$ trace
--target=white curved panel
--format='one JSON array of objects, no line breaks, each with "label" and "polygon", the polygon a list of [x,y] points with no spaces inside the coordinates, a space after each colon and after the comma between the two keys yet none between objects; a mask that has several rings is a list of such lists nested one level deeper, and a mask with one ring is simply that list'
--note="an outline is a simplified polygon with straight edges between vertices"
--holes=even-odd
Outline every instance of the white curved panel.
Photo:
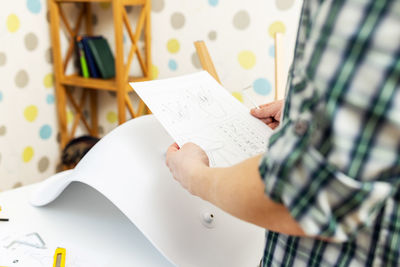
[{"label": "white curved panel", "polygon": [[239,266],[255,266],[261,258],[264,239],[264,230],[235,218],[209,203],[191,195],[178,184],[173,178],[165,165],[165,152],[167,148],[173,141],[154,117],[150,115],[132,120],[120,126],[99,141],[81,161],[74,170],[57,174],[45,181],[38,191],[31,197],[31,203],[36,206],[42,206],[52,201],[73,181],[79,181],[93,187],[104,195],[119,208],[170,261],[179,266]]}]

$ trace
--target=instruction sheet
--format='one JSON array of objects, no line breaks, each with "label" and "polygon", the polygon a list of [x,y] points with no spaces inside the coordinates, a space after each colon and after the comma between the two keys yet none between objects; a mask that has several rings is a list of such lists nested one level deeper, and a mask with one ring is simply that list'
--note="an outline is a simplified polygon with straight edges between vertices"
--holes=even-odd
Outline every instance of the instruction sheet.
[{"label": "instruction sheet", "polygon": [[233,165],[251,157],[265,152],[272,130],[262,122],[250,115],[249,109],[237,100],[206,71],[168,79],[143,82],[129,83],[132,87],[179,146],[183,145],[188,142],[192,142],[198,145],[206,151],[212,167],[224,167]]},{"label": "instruction sheet", "polygon": [[[53,266],[54,258],[56,247],[46,243],[39,234],[34,232],[25,234],[17,233],[8,233],[0,232],[0,266],[15,267],[46,267]],[[68,248],[66,255],[66,267],[79,267],[94,266],[103,267],[106,266],[102,263],[87,259],[83,253],[75,249]]]}]

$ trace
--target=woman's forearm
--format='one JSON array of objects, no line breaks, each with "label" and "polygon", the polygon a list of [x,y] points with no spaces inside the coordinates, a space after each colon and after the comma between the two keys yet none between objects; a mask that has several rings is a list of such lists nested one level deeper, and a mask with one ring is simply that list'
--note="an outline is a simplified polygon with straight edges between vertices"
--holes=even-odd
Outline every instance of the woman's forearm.
[{"label": "woman's forearm", "polygon": [[271,200],[264,194],[264,184],[259,174],[258,167],[261,156],[256,156],[241,163],[228,168],[210,168],[206,167],[197,173],[202,177],[198,178],[206,183],[203,187],[204,192],[201,192],[200,196],[229,213],[243,220],[273,231],[291,235],[304,236],[304,233],[298,224],[291,216],[286,207]]}]

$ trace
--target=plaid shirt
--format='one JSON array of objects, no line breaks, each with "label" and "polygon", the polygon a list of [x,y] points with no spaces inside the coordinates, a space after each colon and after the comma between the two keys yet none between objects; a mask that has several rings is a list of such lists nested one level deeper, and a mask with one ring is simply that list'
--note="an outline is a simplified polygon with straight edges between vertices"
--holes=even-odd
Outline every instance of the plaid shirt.
[{"label": "plaid shirt", "polygon": [[293,64],[289,74],[287,95],[281,124],[269,141],[268,151],[260,163],[260,171],[265,183],[265,192],[272,200],[284,204],[307,235],[332,239],[337,242],[326,242],[319,239],[288,236],[270,231],[266,231],[266,244],[263,261],[264,266],[400,266],[400,1],[378,0],[304,0]]}]

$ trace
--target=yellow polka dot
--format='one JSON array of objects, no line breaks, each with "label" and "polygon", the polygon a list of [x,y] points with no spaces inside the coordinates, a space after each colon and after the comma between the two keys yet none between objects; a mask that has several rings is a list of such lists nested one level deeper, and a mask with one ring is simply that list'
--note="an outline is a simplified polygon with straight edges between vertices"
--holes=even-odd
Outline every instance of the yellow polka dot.
[{"label": "yellow polka dot", "polygon": [[167,44],[167,48],[170,53],[176,53],[178,52],[180,48],[180,44],[179,44],[178,40],[174,39],[170,39]]},{"label": "yellow polka dot", "polygon": [[251,51],[243,51],[239,53],[238,58],[239,64],[245,69],[249,69],[253,68],[256,62],[256,58],[255,54]]},{"label": "yellow polka dot", "polygon": [[43,83],[46,88],[52,88],[53,86],[53,75],[54,74],[50,73],[46,75],[43,80]]},{"label": "yellow polka dot", "polygon": [[107,121],[110,123],[116,123],[117,121],[117,114],[115,112],[111,111],[109,113],[108,111],[106,118],[107,116]]},{"label": "yellow polka dot", "polygon": [[109,9],[111,5],[111,3],[109,2],[102,2],[99,4],[102,9]]},{"label": "yellow polka dot", "polygon": [[36,118],[38,114],[38,109],[35,105],[31,105],[27,107],[26,107],[24,111],[24,115],[25,119],[29,122],[33,122]]},{"label": "yellow polka dot", "polygon": [[243,97],[241,93],[239,92],[232,92],[232,95],[238,100],[243,103]]},{"label": "yellow polka dot", "polygon": [[74,118],[74,115],[72,111],[70,110],[68,110],[67,113],[67,121],[68,125],[70,122],[71,124]]},{"label": "yellow polka dot", "polygon": [[157,66],[156,65],[152,65],[151,68],[151,79],[157,79],[159,75],[159,70]]},{"label": "yellow polka dot", "polygon": [[269,34],[273,39],[275,34],[276,33],[284,33],[286,32],[286,28],[282,21],[276,21],[270,25],[269,28]]},{"label": "yellow polka dot", "polygon": [[8,31],[12,33],[17,31],[18,30],[20,26],[20,22],[18,17],[14,14],[10,14],[7,18],[7,27]]},{"label": "yellow polka dot", "polygon": [[33,148],[29,146],[27,146],[24,150],[22,156],[23,161],[26,163],[28,162],[33,158],[34,152]]}]

